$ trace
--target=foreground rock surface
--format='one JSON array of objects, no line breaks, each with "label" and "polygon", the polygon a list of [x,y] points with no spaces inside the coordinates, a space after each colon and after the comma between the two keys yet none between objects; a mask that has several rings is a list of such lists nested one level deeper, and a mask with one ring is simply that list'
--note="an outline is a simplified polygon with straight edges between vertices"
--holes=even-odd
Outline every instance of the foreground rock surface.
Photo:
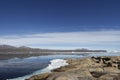
[{"label": "foreground rock surface", "polygon": [[67,66],[66,66],[53,70],[52,73],[46,73],[38,75],[33,76],[30,78],[25,80],[120,80],[120,57],[90,57],[92,58],[76,59],[69,59],[66,61],[70,64]]}]

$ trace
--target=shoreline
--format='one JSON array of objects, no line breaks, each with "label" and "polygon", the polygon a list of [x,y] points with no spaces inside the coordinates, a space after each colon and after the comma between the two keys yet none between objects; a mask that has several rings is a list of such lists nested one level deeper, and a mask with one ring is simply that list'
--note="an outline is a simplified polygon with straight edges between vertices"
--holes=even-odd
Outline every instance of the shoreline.
[{"label": "shoreline", "polygon": [[57,52],[51,53],[52,52],[48,53],[40,53],[42,54],[36,53],[31,53],[33,54],[27,53],[16,53],[12,52],[14,53],[0,53],[0,60],[4,60],[14,58],[26,58],[34,56],[38,56],[51,55],[87,55],[92,53],[99,54],[99,53],[102,54],[107,52],[74,52],[76,53],[68,52],[59,52],[55,53]]},{"label": "shoreline", "polygon": [[7,79],[8,80],[25,80],[26,78],[30,78],[31,76],[40,74],[44,73],[51,72],[51,70],[52,70],[62,67],[60,66],[65,66],[69,64],[65,62],[67,61],[63,59],[52,59],[51,61],[50,59],[50,64],[47,64],[49,65],[44,68],[36,71],[30,74],[23,76],[15,78]]},{"label": "shoreline", "polygon": [[62,67],[52,70],[52,73],[47,73],[36,75],[33,76],[28,79],[25,80],[37,80],[35,79],[40,80],[119,80],[120,78],[120,56],[113,57],[109,57],[103,56],[101,57],[93,57],[89,58],[77,59],[67,59],[67,63],[69,63],[69,65]]}]

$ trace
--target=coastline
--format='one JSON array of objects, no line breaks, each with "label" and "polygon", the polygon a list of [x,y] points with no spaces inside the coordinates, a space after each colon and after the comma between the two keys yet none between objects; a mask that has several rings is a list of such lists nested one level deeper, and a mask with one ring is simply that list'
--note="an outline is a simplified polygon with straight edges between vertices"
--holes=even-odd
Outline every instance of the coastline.
[{"label": "coastline", "polygon": [[15,58],[26,58],[31,57],[35,56],[33,57],[37,56],[35,57],[40,56],[53,55],[87,55],[92,53],[97,54],[102,54],[107,52],[73,52],[75,53],[69,52],[49,52],[45,53],[47,52],[43,53],[31,53],[33,54],[27,53],[16,53],[12,52],[8,53],[1,53],[0,51],[0,60],[3,60]]},{"label": "coastline", "polygon": [[48,66],[42,69],[36,71],[30,74],[20,77],[8,79],[6,80],[25,80],[26,78],[30,78],[31,76],[40,74],[45,73],[51,72],[53,70],[61,67],[64,66],[68,65],[69,64],[65,61],[67,60],[61,59],[54,59],[50,61],[50,65],[49,63]]},{"label": "coastline", "polygon": [[113,57],[109,57],[103,56],[101,57],[93,57],[89,58],[77,59],[67,59],[67,63],[69,63],[69,65],[62,67],[52,70],[52,73],[47,73],[36,75],[33,76],[28,79],[25,80],[119,80],[120,78],[120,56]]}]

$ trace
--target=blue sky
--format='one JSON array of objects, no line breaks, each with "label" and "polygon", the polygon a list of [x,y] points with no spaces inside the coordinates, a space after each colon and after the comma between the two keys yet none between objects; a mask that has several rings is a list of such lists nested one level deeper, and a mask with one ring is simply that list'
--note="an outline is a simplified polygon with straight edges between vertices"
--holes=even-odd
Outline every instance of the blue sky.
[{"label": "blue sky", "polygon": [[[83,48],[98,49],[108,49],[119,50],[120,43],[119,45],[120,39],[119,37],[120,33],[120,4],[119,6],[120,2],[119,0],[0,0],[0,44],[6,44],[18,46],[24,45],[27,46],[45,48],[67,49]],[[90,39],[93,38],[92,40]]]}]

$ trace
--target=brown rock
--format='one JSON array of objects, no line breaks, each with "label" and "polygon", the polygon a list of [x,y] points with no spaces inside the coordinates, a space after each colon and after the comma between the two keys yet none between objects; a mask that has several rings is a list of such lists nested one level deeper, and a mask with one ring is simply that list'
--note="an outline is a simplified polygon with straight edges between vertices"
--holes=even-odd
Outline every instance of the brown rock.
[{"label": "brown rock", "polygon": [[53,70],[52,73],[47,73],[39,75],[32,76],[30,79],[27,80],[120,80],[120,57],[108,57],[102,56],[104,57],[94,57],[90,58],[78,59],[69,59],[66,61],[70,64],[67,66],[66,66]]},{"label": "brown rock", "polygon": [[112,74],[106,74],[100,77],[98,80],[120,80],[120,75],[118,74],[114,74],[110,73]]},{"label": "brown rock", "polygon": [[35,75],[33,76],[28,79],[25,80],[46,80],[50,75],[50,73],[43,73],[45,74]]}]

